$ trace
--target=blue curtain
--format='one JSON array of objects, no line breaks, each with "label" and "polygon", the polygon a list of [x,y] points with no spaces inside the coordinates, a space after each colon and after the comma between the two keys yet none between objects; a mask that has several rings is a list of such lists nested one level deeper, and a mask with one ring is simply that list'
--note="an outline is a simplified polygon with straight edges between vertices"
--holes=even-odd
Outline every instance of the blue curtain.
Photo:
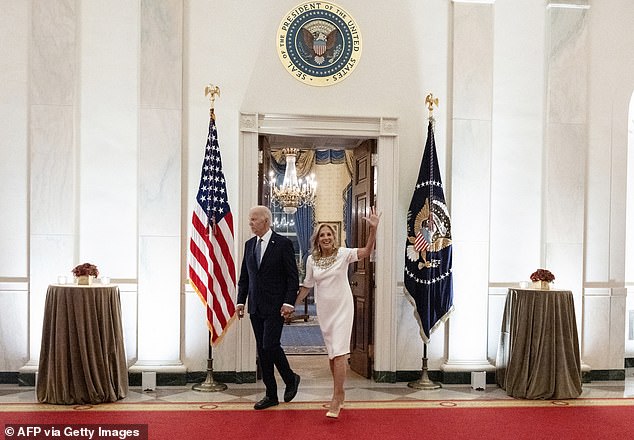
[{"label": "blue curtain", "polygon": [[300,281],[303,281],[303,276],[305,273],[305,266],[310,250],[310,240],[314,226],[314,206],[303,206],[298,208],[295,214],[296,231],[301,255],[301,264],[300,271],[301,277]]},{"label": "blue curtain", "polygon": [[329,149],[327,150],[316,150],[315,155],[315,162],[317,165],[326,164],[340,164],[345,162],[346,158],[346,150],[337,150]]},{"label": "blue curtain", "polygon": [[286,162],[277,162],[273,156],[271,156],[270,165],[271,169],[275,172],[275,175],[276,179],[279,175],[283,176],[285,174],[286,166]]}]

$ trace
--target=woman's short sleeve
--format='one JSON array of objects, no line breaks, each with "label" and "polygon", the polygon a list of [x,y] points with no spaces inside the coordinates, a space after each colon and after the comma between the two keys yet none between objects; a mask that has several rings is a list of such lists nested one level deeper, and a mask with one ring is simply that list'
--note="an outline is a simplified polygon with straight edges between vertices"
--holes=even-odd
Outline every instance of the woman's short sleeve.
[{"label": "woman's short sleeve", "polygon": [[351,263],[355,262],[359,260],[358,255],[358,249],[356,248],[340,248],[340,250],[344,252],[344,258],[347,263]]},{"label": "woman's short sleeve", "polygon": [[315,282],[313,276],[313,266],[314,264],[313,259],[311,254],[307,259],[306,266],[305,276],[303,282],[302,281],[302,286],[309,288],[314,287]]}]

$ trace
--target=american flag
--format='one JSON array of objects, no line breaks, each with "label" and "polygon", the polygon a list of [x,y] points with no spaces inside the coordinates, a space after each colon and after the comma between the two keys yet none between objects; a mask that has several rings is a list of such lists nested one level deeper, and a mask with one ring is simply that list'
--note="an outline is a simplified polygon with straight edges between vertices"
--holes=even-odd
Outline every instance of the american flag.
[{"label": "american flag", "polygon": [[206,146],[199,187],[192,217],[192,225],[189,257],[189,281],[206,307],[207,324],[211,335],[211,344],[216,345],[221,339],[228,326],[233,320],[235,312],[234,300],[236,289],[236,276],[234,260],[232,255],[234,246],[233,220],[228,200],[219,147],[214,113],[212,108]]}]

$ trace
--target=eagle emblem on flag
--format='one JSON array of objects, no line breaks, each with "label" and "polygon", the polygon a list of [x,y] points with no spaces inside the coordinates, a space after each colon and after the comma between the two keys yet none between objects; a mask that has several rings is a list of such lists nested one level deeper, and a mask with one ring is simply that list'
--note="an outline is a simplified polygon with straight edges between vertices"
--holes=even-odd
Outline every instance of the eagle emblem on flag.
[{"label": "eagle emblem on flag", "polygon": [[414,236],[408,234],[408,242],[406,253],[409,260],[413,262],[418,262],[418,269],[436,267],[441,261],[427,258],[427,252],[437,252],[451,245],[451,234],[450,219],[448,209],[445,203],[441,200],[434,199],[430,210],[429,198],[427,198],[422,208],[416,215],[414,221]]}]

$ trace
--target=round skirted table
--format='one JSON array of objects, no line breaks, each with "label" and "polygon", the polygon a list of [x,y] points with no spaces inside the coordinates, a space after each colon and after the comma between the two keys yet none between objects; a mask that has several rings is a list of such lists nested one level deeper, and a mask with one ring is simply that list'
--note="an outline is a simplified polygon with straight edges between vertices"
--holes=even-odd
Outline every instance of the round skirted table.
[{"label": "round skirted table", "polygon": [[580,353],[572,291],[562,290],[520,289],[510,288],[507,294],[497,355],[496,368],[496,381],[501,388],[505,389],[508,395],[518,398],[533,399],[569,399],[578,397],[582,392]]},{"label": "round skirted table", "polygon": [[41,347],[36,392],[38,401],[55,404],[95,404],[116,401],[125,397],[128,392],[128,376],[121,317],[120,293],[117,285],[49,285],[47,292],[43,322]]}]

